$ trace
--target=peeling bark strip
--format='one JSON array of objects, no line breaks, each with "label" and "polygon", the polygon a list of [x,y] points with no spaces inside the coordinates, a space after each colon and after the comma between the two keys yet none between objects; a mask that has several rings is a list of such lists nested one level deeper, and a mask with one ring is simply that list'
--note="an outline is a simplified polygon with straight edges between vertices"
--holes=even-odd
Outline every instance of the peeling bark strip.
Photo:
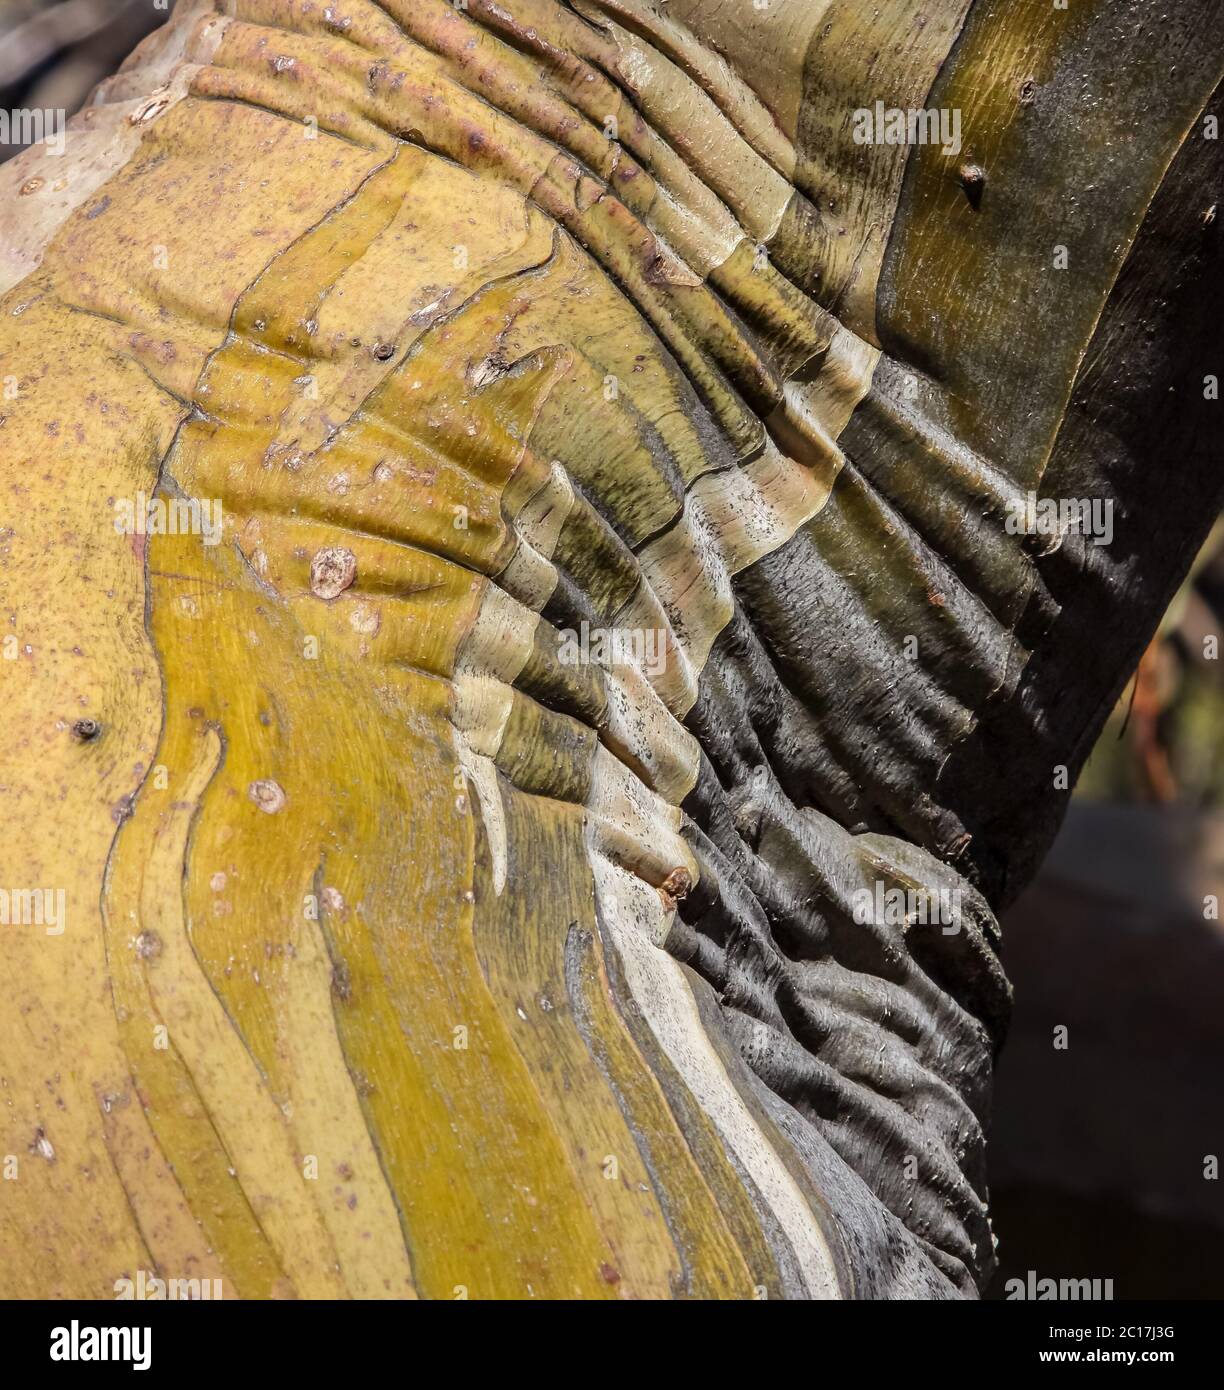
[{"label": "peeling bark strip", "polygon": [[[387,0],[186,2],[69,128],[63,158],[30,150],[0,170],[22,196],[4,204],[0,432],[6,507],[0,597],[16,656],[0,663],[2,780],[17,810],[4,878],[65,893],[66,933],[0,933],[0,966],[14,996],[0,1023],[10,1105],[0,1110],[0,1153],[44,1152],[2,1208],[0,1292],[105,1297],[136,1268],[222,1283],[227,1297],[876,1297],[972,1295],[994,1264],[984,1168],[991,1071],[1010,1003],[993,910],[1028,874],[1062,807],[1052,766],[1074,769],[1221,498],[1202,378],[1220,278],[1209,197],[1221,164],[1198,119],[1221,75],[1202,37],[1208,5],[1009,3],[647,0]],[[1005,523],[1028,493],[1111,503],[1113,543],[1026,536]],[[116,498],[193,498],[223,520],[219,546],[180,528],[118,534]],[[854,112],[956,112],[962,147],[856,142]],[[1161,436],[1177,443],[1176,484],[1153,461]]]}]

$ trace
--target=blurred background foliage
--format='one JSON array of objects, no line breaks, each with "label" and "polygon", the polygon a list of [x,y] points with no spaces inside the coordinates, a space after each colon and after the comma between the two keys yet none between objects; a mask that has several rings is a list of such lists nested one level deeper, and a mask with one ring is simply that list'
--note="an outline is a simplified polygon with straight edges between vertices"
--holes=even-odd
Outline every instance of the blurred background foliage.
[{"label": "blurred background foliage", "polygon": [[1224,523],[1216,524],[1111,717],[1077,784],[1076,795],[1082,799],[1179,803],[1203,809],[1224,806],[1224,615]]},{"label": "blurred background foliage", "polygon": [[[1113,711],[1079,779],[1062,830],[1036,880],[1004,917],[1004,960],[1016,990],[1013,1020],[997,1073],[990,1159],[993,1215],[1001,1266],[992,1292],[999,1297],[1005,1280],[1035,1270],[1040,1276],[1113,1278],[1117,1298],[1224,1298],[1224,1185],[1210,1174],[1210,1160],[1224,1160],[1224,942],[1217,908],[1224,893],[1224,525],[1218,521]],[[1053,1029],[1068,1029],[1067,1050],[1053,1046]]]}]

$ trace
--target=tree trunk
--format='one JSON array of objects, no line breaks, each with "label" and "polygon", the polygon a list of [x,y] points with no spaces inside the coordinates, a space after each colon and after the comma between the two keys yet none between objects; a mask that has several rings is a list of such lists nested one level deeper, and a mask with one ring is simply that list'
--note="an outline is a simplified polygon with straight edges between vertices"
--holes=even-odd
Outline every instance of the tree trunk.
[{"label": "tree trunk", "polygon": [[994,913],[1026,882],[1057,827],[1077,770],[1218,508],[1219,56],[1207,40],[1211,5],[1140,0],[772,0],[577,0],[185,1],[54,143],[2,167],[0,360],[3,874],[0,1154],[0,1294],[111,1297],[121,1279],[221,1280],[226,1297],[943,1297],[977,1292],[994,1267],[984,1162],[991,1071],[1010,1003]]}]

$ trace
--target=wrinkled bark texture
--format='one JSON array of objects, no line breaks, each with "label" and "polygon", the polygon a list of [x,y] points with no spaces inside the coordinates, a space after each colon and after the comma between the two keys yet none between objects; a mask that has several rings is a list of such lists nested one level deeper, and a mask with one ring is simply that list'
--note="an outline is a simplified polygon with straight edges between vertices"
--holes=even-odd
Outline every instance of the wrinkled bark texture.
[{"label": "wrinkled bark texture", "polygon": [[[64,890],[65,930],[2,929],[0,1155],[17,1155],[20,1177],[0,1203],[0,1293],[105,1296],[139,1269],[222,1281],[228,1297],[946,1297],[975,1294],[994,1267],[985,1171],[991,1072],[1010,1008],[995,914],[1033,874],[1100,725],[1221,503],[1218,413],[1220,60],[1208,0],[927,0],[671,0],[467,0],[184,0],[71,125],[63,155],[32,148],[1,169],[0,610],[5,889]],[[1108,502],[1112,538],[1016,532],[1028,497]],[[955,115],[957,141],[856,140],[876,106]]]}]

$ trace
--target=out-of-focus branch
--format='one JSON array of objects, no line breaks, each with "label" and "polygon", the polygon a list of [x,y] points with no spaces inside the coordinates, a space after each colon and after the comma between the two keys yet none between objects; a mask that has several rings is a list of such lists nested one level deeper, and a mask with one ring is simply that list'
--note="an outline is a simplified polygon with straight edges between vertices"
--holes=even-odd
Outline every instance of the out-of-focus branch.
[{"label": "out-of-focus branch", "polygon": [[[168,17],[168,8],[157,8],[152,0],[55,0],[51,3],[7,5],[0,9],[0,109],[55,109],[70,115],[82,106],[97,83],[115,71],[135,45]],[[23,147],[19,141],[0,143],[0,161],[14,155]]]}]

